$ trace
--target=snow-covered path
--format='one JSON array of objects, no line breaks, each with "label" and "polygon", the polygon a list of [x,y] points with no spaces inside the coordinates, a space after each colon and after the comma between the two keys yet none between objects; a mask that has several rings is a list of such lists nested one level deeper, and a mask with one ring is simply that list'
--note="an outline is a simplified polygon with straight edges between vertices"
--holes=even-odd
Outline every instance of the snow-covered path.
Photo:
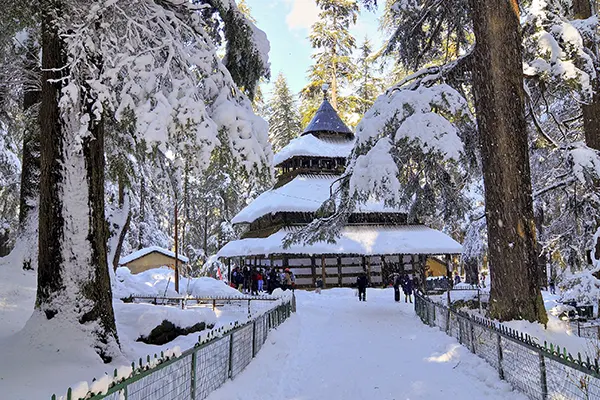
[{"label": "snow-covered path", "polygon": [[514,392],[508,384],[498,379],[496,371],[445,334],[422,324],[415,314],[411,304],[394,303],[392,290],[368,289],[367,302],[359,302],[352,289],[330,289],[320,295],[299,291],[297,295],[298,313],[277,330],[270,333],[267,342],[254,361],[238,376],[211,395],[208,400],[242,399],[281,400],[341,399],[345,400],[440,399],[526,399],[520,393]]}]

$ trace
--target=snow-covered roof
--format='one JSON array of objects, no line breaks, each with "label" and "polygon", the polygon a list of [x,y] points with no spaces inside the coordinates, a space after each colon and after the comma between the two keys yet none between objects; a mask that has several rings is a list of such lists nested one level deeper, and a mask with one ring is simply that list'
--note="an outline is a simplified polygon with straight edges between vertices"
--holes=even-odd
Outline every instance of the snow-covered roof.
[{"label": "snow-covered roof", "polygon": [[318,138],[311,134],[307,134],[294,139],[286,146],[282,148],[279,152],[274,155],[273,161],[273,165],[276,166],[295,156],[325,157],[330,158],[340,157],[347,158],[352,150],[354,144],[354,140],[343,137],[337,138]]},{"label": "snow-covered roof", "polygon": [[[259,196],[247,206],[238,213],[232,220],[232,224],[246,223],[250,223],[267,214],[274,214],[278,212],[315,212],[330,196],[330,188],[339,177],[339,175],[306,175],[302,174],[297,176],[291,181],[280,187],[266,191]],[[405,212],[403,211],[385,206],[383,202],[371,201],[358,206],[357,212],[366,213],[384,212],[389,213]]]},{"label": "snow-covered roof", "polygon": [[[175,253],[166,249],[156,246],[150,246],[152,247],[143,248],[124,257],[120,258],[119,263],[121,265],[123,265],[140,258],[151,253],[156,252],[160,253],[168,257],[175,259]],[[185,263],[189,262],[188,258],[178,253],[178,260]]]},{"label": "snow-covered roof", "polygon": [[303,132],[303,135],[316,132],[332,132],[352,135],[352,131],[346,126],[328,100],[324,99],[322,103],[310,122]]},{"label": "snow-covered roof", "polygon": [[220,257],[230,257],[256,255],[299,254],[313,255],[326,254],[381,255],[408,254],[460,254],[463,246],[447,235],[439,231],[420,225],[388,226],[354,226],[350,225],[343,228],[340,236],[335,244],[320,242],[310,245],[294,244],[287,248],[283,248],[283,240],[287,234],[298,228],[284,228],[265,238],[248,238],[229,242],[216,254]]}]

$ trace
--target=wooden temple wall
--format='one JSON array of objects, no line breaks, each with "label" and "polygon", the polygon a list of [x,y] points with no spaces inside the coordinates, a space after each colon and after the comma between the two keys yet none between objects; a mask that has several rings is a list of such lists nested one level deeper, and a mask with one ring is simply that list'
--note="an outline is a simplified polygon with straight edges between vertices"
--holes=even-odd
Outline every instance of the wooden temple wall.
[{"label": "wooden temple wall", "polygon": [[372,286],[381,286],[390,284],[390,275],[396,273],[413,275],[422,273],[425,257],[418,255],[372,256],[317,256],[313,257],[291,256],[283,258],[246,258],[246,265],[264,268],[290,268],[296,277],[296,285],[300,288],[314,288],[317,277],[323,278],[326,287],[332,287],[353,286],[359,274],[364,271],[369,278]]}]

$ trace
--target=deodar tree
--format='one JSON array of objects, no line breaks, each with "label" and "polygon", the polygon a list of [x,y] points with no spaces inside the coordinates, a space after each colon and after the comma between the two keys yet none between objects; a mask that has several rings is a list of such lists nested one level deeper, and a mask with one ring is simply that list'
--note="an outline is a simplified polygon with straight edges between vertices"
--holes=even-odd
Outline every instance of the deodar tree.
[{"label": "deodar tree", "polygon": [[[233,159],[250,174],[263,169],[271,157],[265,122],[253,114],[249,100],[237,87],[242,85],[249,94],[253,92],[255,79],[269,71],[264,34],[243,18],[234,3],[226,1],[186,2],[175,0],[110,0],[97,2],[80,0],[43,0],[41,4],[42,50],[42,89],[40,115],[41,137],[41,167],[38,284],[35,321],[52,320],[65,331],[78,330],[85,333],[102,359],[108,362],[118,351],[118,340],[113,312],[107,255],[108,232],[104,207],[104,136],[108,117],[131,128],[131,134],[157,144],[164,152],[169,147],[177,157],[193,149],[200,161],[208,161],[212,150],[219,144],[229,146]],[[213,37],[208,33],[207,26],[214,27],[212,9],[217,9],[226,23],[235,23],[238,35],[247,37],[244,65],[250,70],[236,69],[236,82],[217,55]],[[228,55],[240,55],[233,44],[228,50]],[[235,59],[228,58],[228,65],[235,66]]]},{"label": "deodar tree", "polygon": [[501,321],[519,319],[547,323],[547,318],[539,287],[540,280],[536,252],[536,236],[532,202],[530,173],[522,71],[522,59],[519,6],[516,0],[484,3],[476,0],[471,0],[471,6],[476,41],[473,60],[473,81],[485,190],[488,247],[491,277],[490,314]]}]

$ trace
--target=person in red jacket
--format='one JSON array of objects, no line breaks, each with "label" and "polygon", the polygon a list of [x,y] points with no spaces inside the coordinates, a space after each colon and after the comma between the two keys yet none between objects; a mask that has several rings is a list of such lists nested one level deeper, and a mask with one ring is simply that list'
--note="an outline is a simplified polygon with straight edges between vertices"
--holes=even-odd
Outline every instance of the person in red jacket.
[{"label": "person in red jacket", "polygon": [[264,282],[262,274],[263,273],[259,270],[257,274],[258,284],[258,292],[263,292],[263,286]]}]

